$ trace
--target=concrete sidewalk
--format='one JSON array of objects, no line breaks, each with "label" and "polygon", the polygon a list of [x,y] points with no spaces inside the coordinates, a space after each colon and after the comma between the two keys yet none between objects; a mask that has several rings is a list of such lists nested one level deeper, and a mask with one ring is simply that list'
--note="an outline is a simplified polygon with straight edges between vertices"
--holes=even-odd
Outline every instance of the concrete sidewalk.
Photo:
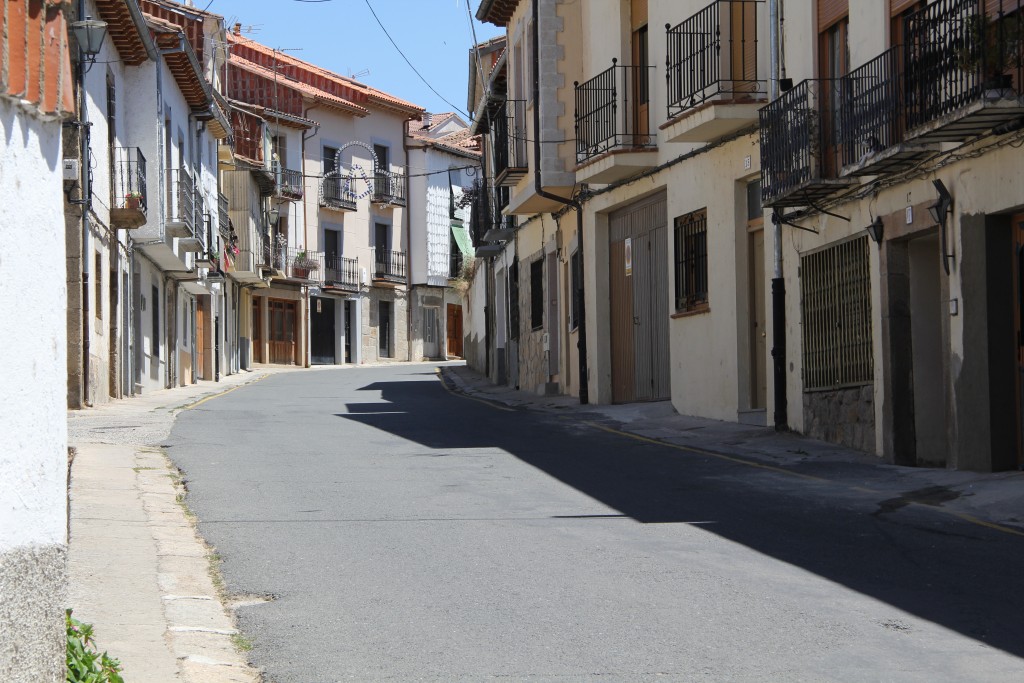
[{"label": "concrete sidewalk", "polygon": [[983,473],[886,465],[873,455],[770,428],[678,415],[668,401],[619,405],[580,405],[577,398],[565,396],[540,396],[494,384],[464,364],[442,367],[442,377],[450,388],[471,397],[515,409],[538,410],[571,417],[594,428],[664,443],[686,454],[727,459],[734,462],[801,478],[834,485],[861,496],[874,496],[880,511],[910,505],[920,505],[1024,540],[1024,472]]},{"label": "concrete sidewalk", "polygon": [[215,584],[207,547],[197,535],[181,501],[184,491],[171,464],[158,445],[168,437],[177,411],[285,369],[261,369],[195,385],[155,392],[68,414],[69,443],[75,450],[70,479],[69,599],[76,618],[94,625],[98,648],[121,660],[125,680],[131,683],[248,683],[260,680],[260,673],[248,665],[228,607],[223,605]]}]

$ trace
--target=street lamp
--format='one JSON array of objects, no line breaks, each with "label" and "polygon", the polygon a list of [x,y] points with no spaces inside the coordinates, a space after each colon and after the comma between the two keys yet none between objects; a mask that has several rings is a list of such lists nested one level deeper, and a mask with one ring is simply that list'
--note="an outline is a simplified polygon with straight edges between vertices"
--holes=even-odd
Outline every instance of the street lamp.
[{"label": "street lamp", "polygon": [[880,245],[883,239],[884,228],[884,224],[881,217],[876,217],[872,223],[867,228],[868,233],[872,240],[873,240]]},{"label": "street lamp", "polygon": [[938,194],[938,199],[935,204],[928,207],[929,215],[940,228],[940,247],[942,254],[942,262],[945,273],[950,274],[949,260],[954,257],[948,253],[946,229],[947,217],[952,211],[953,199],[942,181],[936,178],[932,183]]},{"label": "street lamp", "polygon": [[73,22],[69,25],[86,63],[91,66],[95,61],[107,34],[107,22],[94,19],[89,15],[83,20]]}]

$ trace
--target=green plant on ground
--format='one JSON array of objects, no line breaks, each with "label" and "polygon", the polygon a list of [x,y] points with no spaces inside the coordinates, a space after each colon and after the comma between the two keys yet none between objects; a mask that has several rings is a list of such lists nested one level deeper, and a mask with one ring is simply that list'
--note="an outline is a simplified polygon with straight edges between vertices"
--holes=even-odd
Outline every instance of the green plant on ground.
[{"label": "green plant on ground", "polygon": [[67,683],[125,683],[120,674],[122,667],[118,660],[110,657],[107,652],[99,653],[94,650],[93,626],[81,622],[71,616],[72,610],[67,609],[66,616],[67,648],[66,652],[67,674]]}]

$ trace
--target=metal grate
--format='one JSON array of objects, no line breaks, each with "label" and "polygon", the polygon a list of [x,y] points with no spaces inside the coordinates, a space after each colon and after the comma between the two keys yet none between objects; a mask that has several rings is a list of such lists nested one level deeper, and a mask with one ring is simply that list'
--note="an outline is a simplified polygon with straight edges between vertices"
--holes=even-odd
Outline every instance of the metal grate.
[{"label": "metal grate", "polygon": [[873,375],[869,243],[866,235],[802,256],[801,261],[801,298],[804,390],[829,389],[872,383]]},{"label": "metal grate", "polygon": [[646,99],[650,71],[653,67],[617,65],[617,60],[613,59],[613,66],[584,83],[575,82],[575,125],[577,162],[582,163],[593,157],[618,148],[654,148],[656,139],[649,131],[649,115],[646,109]]},{"label": "metal grate", "polygon": [[526,100],[507,100],[500,105],[494,119],[494,138],[495,176],[505,171],[526,169],[528,165],[527,151]]},{"label": "metal grate", "polygon": [[675,287],[676,309],[682,311],[693,309],[708,302],[707,222],[706,209],[675,218],[674,232],[675,242]]}]

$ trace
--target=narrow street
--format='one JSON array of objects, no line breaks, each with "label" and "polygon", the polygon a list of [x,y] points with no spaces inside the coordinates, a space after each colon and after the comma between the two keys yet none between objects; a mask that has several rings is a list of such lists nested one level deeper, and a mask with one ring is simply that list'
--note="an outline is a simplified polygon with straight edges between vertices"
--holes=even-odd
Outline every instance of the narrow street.
[{"label": "narrow street", "polygon": [[574,415],[503,409],[453,394],[440,383],[431,364],[278,374],[181,413],[167,444],[170,458],[183,470],[201,534],[218,550],[228,593],[273,599],[239,609],[239,627],[252,642],[251,659],[273,683],[392,680],[558,680],[861,681],[1018,681],[1024,678],[1024,601],[1015,578],[1024,563],[1023,540],[916,506],[900,506],[855,491],[856,482],[810,479],[672,449],[603,431]]}]

